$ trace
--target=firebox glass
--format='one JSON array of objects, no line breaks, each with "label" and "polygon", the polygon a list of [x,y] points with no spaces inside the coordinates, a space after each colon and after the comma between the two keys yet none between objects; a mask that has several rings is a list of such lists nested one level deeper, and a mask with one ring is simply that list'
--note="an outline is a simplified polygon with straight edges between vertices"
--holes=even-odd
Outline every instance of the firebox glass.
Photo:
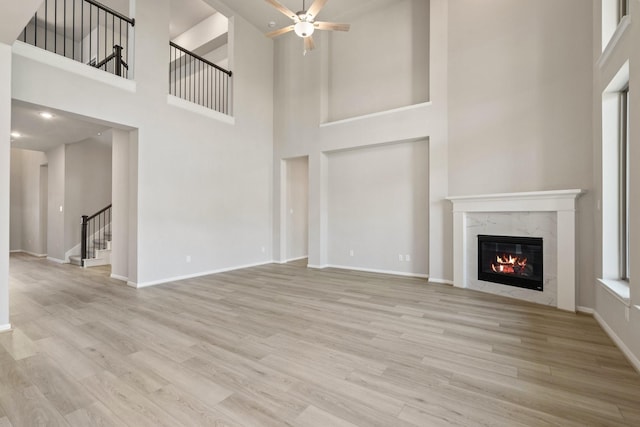
[{"label": "firebox glass", "polygon": [[506,236],[494,236],[478,235],[478,279],[498,283],[543,291],[543,243],[541,238]]}]

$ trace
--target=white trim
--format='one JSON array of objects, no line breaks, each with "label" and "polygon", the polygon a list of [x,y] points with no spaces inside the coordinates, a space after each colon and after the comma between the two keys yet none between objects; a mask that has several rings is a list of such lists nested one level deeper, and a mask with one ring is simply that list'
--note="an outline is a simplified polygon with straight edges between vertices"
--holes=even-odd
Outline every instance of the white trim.
[{"label": "white trim", "polygon": [[421,108],[431,106],[433,102],[429,101],[423,103],[415,104],[403,107],[363,115],[345,119],[322,123],[319,126],[320,128],[343,124],[360,120],[378,117],[380,116],[392,114]]},{"label": "white trim", "polygon": [[595,310],[593,308],[582,306],[577,306],[575,311],[586,314],[593,315],[595,314]]},{"label": "white trim", "polygon": [[597,312],[594,312],[594,317],[600,325],[615,343],[625,355],[630,362],[639,373],[640,371],[640,359],[637,358],[626,345],[619,337],[614,331],[604,320]]},{"label": "white trim", "polygon": [[307,259],[308,257],[308,255],[303,256],[294,258],[288,259],[285,261],[279,263],[285,263]]},{"label": "white trim", "polygon": [[167,101],[168,105],[180,108],[210,118],[232,125],[235,125],[235,117],[230,116],[200,105],[183,99],[172,95],[168,95]]},{"label": "white trim", "polygon": [[12,330],[12,327],[10,323],[9,324],[1,325],[0,326],[0,332],[8,332]]},{"label": "white trim", "polygon": [[60,264],[67,264],[68,262],[69,261],[61,260],[56,258],[50,257],[47,256],[46,260],[51,261]]},{"label": "white trim", "polygon": [[123,281],[128,283],[128,278],[126,277],[115,274],[111,274],[110,277],[113,279]]},{"label": "white trim", "polygon": [[453,212],[513,212],[544,211],[575,211],[575,199],[586,191],[578,189],[572,189],[570,190],[561,190],[490,194],[446,197],[446,199],[453,203]]},{"label": "white trim", "polygon": [[596,64],[601,70],[617,46],[620,40],[626,32],[631,25],[631,19],[630,15],[625,15],[620,21],[614,33],[607,44],[607,45],[599,58],[596,62]]},{"label": "white trim", "polygon": [[12,46],[12,50],[14,54],[52,66],[81,76],[87,78],[101,82],[132,93],[136,93],[136,82],[125,78],[116,76],[112,74],[87,65],[83,63],[25,43],[18,40],[16,40]]},{"label": "white trim", "polygon": [[32,256],[40,258],[46,257],[47,256],[46,252],[45,254],[39,254],[32,252],[19,249],[17,250],[10,250],[10,253],[23,253]]},{"label": "white trim", "polygon": [[226,272],[244,269],[254,267],[261,266],[274,263],[274,261],[270,260],[267,261],[239,266],[224,268],[216,270],[209,271],[180,276],[176,276],[171,278],[153,281],[137,283],[129,281],[127,281],[127,285],[138,289],[168,283],[174,282],[210,275]]},{"label": "white trim", "polygon": [[433,283],[449,285],[454,285],[454,282],[451,280],[442,279],[438,278],[434,278],[428,277],[428,281]]},{"label": "white trim", "polygon": [[428,279],[428,274],[423,274],[407,272],[402,272],[385,270],[364,268],[349,266],[331,265],[327,265],[328,268],[334,268],[338,269],[365,272],[381,274],[385,274],[399,276],[408,277],[412,277]]},{"label": "white trim", "polygon": [[630,306],[630,291],[629,284],[621,280],[609,279],[602,279],[598,278],[597,281],[601,286],[613,296],[628,307]]},{"label": "white trim", "polygon": [[324,269],[330,266],[326,265],[321,265],[307,264],[307,268],[316,269]]}]

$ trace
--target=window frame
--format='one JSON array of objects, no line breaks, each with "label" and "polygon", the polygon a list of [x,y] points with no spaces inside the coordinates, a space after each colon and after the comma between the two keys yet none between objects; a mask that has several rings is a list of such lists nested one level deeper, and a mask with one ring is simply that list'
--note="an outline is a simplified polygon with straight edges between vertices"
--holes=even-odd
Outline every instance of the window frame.
[{"label": "window frame", "polygon": [[620,128],[619,135],[618,159],[619,199],[619,256],[620,280],[629,281],[629,236],[629,177],[629,88],[628,83],[625,88],[620,91],[619,108],[619,124]]},{"label": "window frame", "polygon": [[618,22],[620,22],[624,16],[628,15],[630,11],[630,1],[628,0],[618,0]]}]

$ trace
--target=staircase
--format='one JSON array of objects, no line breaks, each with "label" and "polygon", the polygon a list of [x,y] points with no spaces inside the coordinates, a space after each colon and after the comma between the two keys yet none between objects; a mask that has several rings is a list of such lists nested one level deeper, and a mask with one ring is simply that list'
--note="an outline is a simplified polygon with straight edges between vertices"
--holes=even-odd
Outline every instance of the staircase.
[{"label": "staircase", "polygon": [[104,232],[104,239],[94,239],[90,247],[92,248],[87,250],[87,257],[83,259],[81,255],[74,255],[69,257],[71,264],[86,267],[102,266],[111,264],[111,232]]},{"label": "staircase", "polygon": [[109,205],[91,216],[83,215],[81,227],[81,254],[68,257],[71,263],[83,267],[91,267],[111,264],[111,242],[112,238],[111,223],[111,213],[112,205]]}]

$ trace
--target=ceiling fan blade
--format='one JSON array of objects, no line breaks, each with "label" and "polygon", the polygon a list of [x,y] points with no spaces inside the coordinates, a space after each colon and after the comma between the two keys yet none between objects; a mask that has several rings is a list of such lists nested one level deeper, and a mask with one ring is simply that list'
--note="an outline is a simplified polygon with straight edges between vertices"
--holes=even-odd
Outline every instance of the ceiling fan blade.
[{"label": "ceiling fan blade", "polygon": [[314,19],[325,5],[327,1],[328,0],[315,0],[313,4],[311,5],[307,11],[307,15],[310,19]]},{"label": "ceiling fan blade", "polygon": [[323,22],[316,21],[315,23],[314,21],[314,27],[320,30],[324,30],[345,31],[349,31],[350,27],[350,24],[339,23]]},{"label": "ceiling fan blade", "polygon": [[289,25],[291,26],[284,27],[274,31],[265,34],[265,36],[269,37],[270,38],[274,38],[281,35],[294,30],[294,25]]},{"label": "ceiling fan blade", "polygon": [[307,36],[309,37],[305,37],[304,40],[305,51],[310,51],[314,49],[315,48],[315,44],[313,39],[312,36]]},{"label": "ceiling fan blade", "polygon": [[298,17],[296,14],[276,0],[265,0],[266,2],[270,4],[279,11],[288,17],[295,20],[297,23]]}]

